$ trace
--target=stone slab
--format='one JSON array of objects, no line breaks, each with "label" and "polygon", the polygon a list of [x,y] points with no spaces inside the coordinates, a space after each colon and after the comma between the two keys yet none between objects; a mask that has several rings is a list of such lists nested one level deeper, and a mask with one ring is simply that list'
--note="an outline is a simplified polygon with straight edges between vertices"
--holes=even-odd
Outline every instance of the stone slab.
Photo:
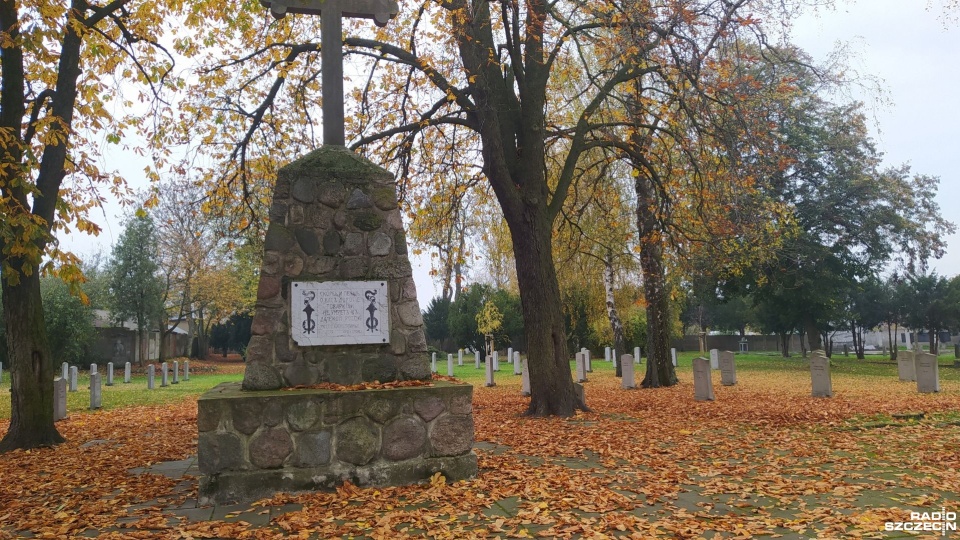
[{"label": "stone slab", "polygon": [[699,357],[693,360],[693,371],[695,395],[695,400],[700,401],[714,401],[715,397],[712,385],[712,371],[709,360],[705,358]]},{"label": "stone slab", "polygon": [[721,371],[721,383],[725,386],[732,386],[737,384],[737,380],[735,360],[735,356],[733,352],[729,351],[725,351],[717,353],[719,370]]}]

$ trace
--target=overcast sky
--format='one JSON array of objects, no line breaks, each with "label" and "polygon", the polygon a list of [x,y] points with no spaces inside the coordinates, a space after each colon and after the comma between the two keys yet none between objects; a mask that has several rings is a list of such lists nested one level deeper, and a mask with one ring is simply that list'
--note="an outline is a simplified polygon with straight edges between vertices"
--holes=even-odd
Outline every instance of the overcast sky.
[{"label": "overcast sky", "polygon": [[[800,18],[793,27],[794,42],[816,58],[824,58],[838,42],[850,44],[860,58],[852,63],[857,70],[879,77],[890,104],[876,109],[874,132],[878,149],[884,153],[886,165],[911,164],[913,172],[940,177],[941,182],[937,199],[943,216],[956,223],[960,220],[960,102],[960,22],[945,20],[942,3],[923,0],[862,0],[841,5],[836,9]],[[947,237],[947,255],[940,260],[932,262],[931,267],[943,276],[960,275],[960,233]]]},{"label": "overcast sky", "polygon": [[[856,70],[880,78],[889,104],[875,109],[874,135],[878,147],[885,155],[885,165],[909,163],[915,172],[939,177],[941,181],[938,199],[942,215],[953,221],[960,221],[960,129],[960,22],[945,20],[939,0],[861,0],[843,3],[838,8],[802,17],[794,22],[792,41],[817,59],[823,59],[840,43],[848,44],[858,56],[851,63]],[[106,209],[110,218],[99,238],[64,239],[65,246],[85,255],[102,248],[106,256],[122,231],[118,208],[113,204]],[[948,276],[960,274],[960,233],[948,237],[947,256],[931,265],[940,274]],[[422,308],[438,291],[427,274],[429,261],[424,260],[421,268],[413,261]],[[122,168],[132,183],[138,185],[136,178],[142,175],[142,165],[131,159],[133,165]]]}]

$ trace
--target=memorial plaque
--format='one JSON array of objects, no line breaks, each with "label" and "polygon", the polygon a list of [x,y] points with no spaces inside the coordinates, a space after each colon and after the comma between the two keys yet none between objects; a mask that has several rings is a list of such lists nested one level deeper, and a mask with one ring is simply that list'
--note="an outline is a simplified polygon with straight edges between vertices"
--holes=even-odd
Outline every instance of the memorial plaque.
[{"label": "memorial plaque", "polygon": [[925,353],[915,353],[916,380],[919,393],[934,393],[940,391],[939,372],[938,359],[937,355]]},{"label": "memorial plaque", "polygon": [[916,373],[914,352],[910,351],[898,351],[897,356],[899,381],[907,381],[911,382],[916,381]]},{"label": "memorial plaque", "polygon": [[811,377],[812,385],[812,397],[832,397],[832,385],[830,371],[830,360],[815,351],[810,360]]},{"label": "memorial plaque", "polygon": [[[729,351],[721,352],[717,351],[719,369],[721,372],[721,383],[725,386],[731,386],[736,385],[737,379],[735,365],[735,357],[733,352]],[[717,350],[712,350],[711,354]]]},{"label": "memorial plaque", "polygon": [[386,281],[328,281],[324,282],[296,282],[292,284],[291,301],[291,330],[294,341],[301,346],[311,346],[357,344],[383,344],[389,342],[390,328],[388,313],[388,289]]},{"label": "memorial plaque", "polygon": [[695,401],[714,401],[715,397],[712,385],[712,372],[709,360],[702,357],[698,357],[693,360],[693,369],[695,396]]}]

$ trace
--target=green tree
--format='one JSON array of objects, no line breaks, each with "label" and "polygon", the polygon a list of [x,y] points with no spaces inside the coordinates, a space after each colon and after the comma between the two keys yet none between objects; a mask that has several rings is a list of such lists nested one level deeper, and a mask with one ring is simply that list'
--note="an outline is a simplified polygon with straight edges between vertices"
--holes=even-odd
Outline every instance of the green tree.
[{"label": "green tree", "polygon": [[922,329],[928,331],[930,354],[937,354],[939,349],[939,336],[940,332],[956,327],[960,322],[960,281],[955,277],[952,281],[935,273],[911,276],[908,280],[910,298],[906,312],[906,322],[913,329]]},{"label": "green tree", "polygon": [[165,317],[163,306],[163,286],[159,277],[156,231],[152,219],[141,209],[127,222],[123,233],[113,249],[110,264],[111,315],[118,321],[133,319],[137,327],[138,351],[137,358],[141,366],[147,353],[145,334],[161,315]]},{"label": "green tree", "polygon": [[436,297],[432,299],[423,315],[426,337],[433,342],[438,343],[441,348],[447,345],[445,343],[450,336],[449,319],[452,301],[446,297]]}]

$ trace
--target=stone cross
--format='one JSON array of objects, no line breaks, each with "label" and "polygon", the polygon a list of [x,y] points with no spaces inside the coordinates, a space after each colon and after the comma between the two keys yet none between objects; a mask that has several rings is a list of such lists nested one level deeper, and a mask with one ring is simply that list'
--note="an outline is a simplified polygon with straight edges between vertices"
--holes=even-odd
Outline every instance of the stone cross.
[{"label": "stone cross", "polygon": [[399,6],[395,0],[261,0],[261,4],[270,8],[275,18],[283,18],[287,12],[321,16],[321,41],[323,140],[325,145],[345,146],[344,127],[343,55],[342,46],[342,17],[373,19],[378,26],[384,26],[399,13]]}]

